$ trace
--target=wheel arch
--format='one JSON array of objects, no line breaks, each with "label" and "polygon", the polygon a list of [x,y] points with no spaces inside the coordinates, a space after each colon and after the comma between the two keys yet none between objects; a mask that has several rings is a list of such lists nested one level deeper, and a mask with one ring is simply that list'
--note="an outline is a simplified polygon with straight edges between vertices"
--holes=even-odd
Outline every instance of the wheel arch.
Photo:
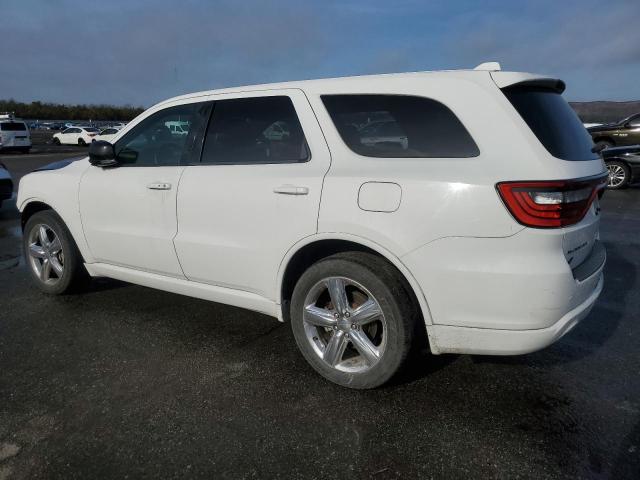
[{"label": "wheel arch", "polygon": [[47,210],[51,210],[55,212],[59,217],[60,215],[52,206],[45,202],[41,200],[37,199],[29,199],[20,207],[21,217],[21,230],[24,231],[24,228],[28,220],[35,214],[41,211]]},{"label": "wheel arch", "polygon": [[55,205],[40,198],[32,197],[25,200],[20,204],[19,209],[21,213],[21,231],[24,232],[24,229],[27,222],[33,215],[41,211],[50,210],[56,214],[61,219],[79,250],[84,262],[93,261],[92,257],[87,245],[84,241],[84,237],[81,231],[79,232],[75,231],[68,220]]},{"label": "wheel arch", "polygon": [[433,324],[432,319],[426,298],[416,279],[398,257],[382,246],[364,238],[348,234],[337,234],[333,233],[315,235],[307,237],[296,244],[287,252],[280,265],[277,280],[277,291],[279,306],[278,312],[282,321],[289,321],[288,307],[296,282],[307,268],[317,261],[330,255],[348,251],[361,251],[371,253],[384,259],[396,268],[408,287],[419,307],[424,321],[427,327]]},{"label": "wheel arch", "polygon": [[594,145],[595,144],[602,141],[612,144],[610,145],[615,145],[615,142],[611,136],[607,135],[595,135],[593,138]]}]

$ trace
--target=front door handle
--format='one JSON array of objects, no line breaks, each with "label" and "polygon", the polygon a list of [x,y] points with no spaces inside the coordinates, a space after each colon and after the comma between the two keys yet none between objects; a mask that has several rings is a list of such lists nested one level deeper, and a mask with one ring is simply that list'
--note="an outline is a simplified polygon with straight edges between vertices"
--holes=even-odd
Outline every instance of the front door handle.
[{"label": "front door handle", "polygon": [[153,190],[170,190],[171,188],[171,184],[166,182],[154,182],[147,185],[147,188]]},{"label": "front door handle", "polygon": [[290,185],[282,185],[273,189],[274,193],[280,194],[291,195],[306,195],[309,193],[309,189],[307,187]]}]

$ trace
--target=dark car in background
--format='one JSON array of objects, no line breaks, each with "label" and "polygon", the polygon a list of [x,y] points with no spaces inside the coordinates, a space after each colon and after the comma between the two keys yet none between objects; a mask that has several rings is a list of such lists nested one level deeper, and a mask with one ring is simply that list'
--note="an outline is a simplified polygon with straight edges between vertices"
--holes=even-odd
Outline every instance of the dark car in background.
[{"label": "dark car in background", "polygon": [[7,200],[11,198],[13,193],[13,182],[11,176],[8,171],[4,164],[0,162],[0,208],[2,205],[3,201]]},{"label": "dark car in background", "polygon": [[601,152],[609,173],[608,184],[608,189],[618,189],[626,187],[628,184],[640,178],[640,145],[632,145],[634,146],[615,147],[607,148]]},{"label": "dark car in background", "polygon": [[594,126],[587,128],[588,132],[590,133],[595,144],[603,148],[618,146],[624,146],[640,144],[640,113],[628,117],[618,122]]}]

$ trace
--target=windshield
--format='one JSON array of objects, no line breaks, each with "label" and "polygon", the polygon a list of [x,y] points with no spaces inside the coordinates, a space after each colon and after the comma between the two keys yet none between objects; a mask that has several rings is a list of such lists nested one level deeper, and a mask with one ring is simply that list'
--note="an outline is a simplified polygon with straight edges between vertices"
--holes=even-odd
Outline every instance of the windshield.
[{"label": "windshield", "polygon": [[600,158],[597,154],[592,152],[593,144],[591,137],[582,124],[577,115],[561,95],[553,90],[544,88],[527,86],[513,86],[502,90],[511,103],[549,153],[559,159],[575,161],[592,160]]}]

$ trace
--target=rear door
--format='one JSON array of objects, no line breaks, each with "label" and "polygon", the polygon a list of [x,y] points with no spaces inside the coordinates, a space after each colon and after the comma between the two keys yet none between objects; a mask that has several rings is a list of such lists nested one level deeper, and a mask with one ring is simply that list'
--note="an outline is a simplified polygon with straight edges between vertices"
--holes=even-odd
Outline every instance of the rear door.
[{"label": "rear door", "polygon": [[[115,146],[119,166],[114,168],[91,167],[85,172],[80,185],[80,209],[85,236],[92,254],[98,262],[121,266],[179,278],[184,277],[172,243],[177,231],[176,208],[176,197],[179,180],[184,169],[183,162],[188,163],[194,154],[199,154],[203,130],[209,115],[211,105],[205,102],[171,106],[151,114],[120,139]],[[189,127],[188,135],[172,135],[166,123],[177,120],[184,121]]]},{"label": "rear door", "polygon": [[273,91],[215,96],[214,110],[208,127],[200,163],[186,167],[181,180],[178,195],[178,234],[175,240],[176,249],[186,277],[190,280],[252,292],[276,300],[275,284],[280,263],[294,243],[317,232],[317,221],[323,178],[330,165],[330,154],[317,121],[303,92],[295,89]]}]

